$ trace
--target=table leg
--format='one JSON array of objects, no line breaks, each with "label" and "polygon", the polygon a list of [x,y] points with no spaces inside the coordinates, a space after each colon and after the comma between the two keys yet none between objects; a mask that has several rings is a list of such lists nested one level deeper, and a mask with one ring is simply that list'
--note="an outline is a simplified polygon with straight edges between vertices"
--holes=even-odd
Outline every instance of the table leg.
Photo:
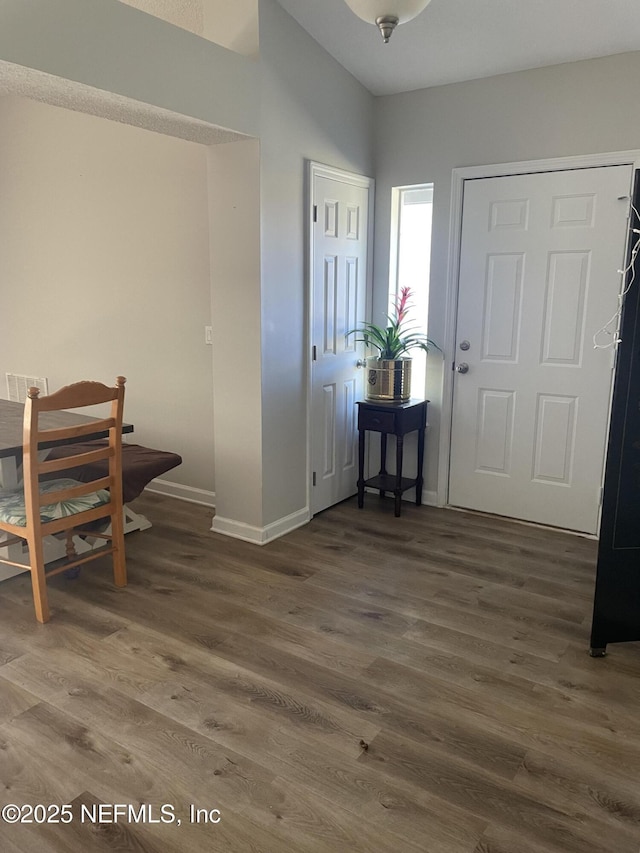
[{"label": "table leg", "polygon": [[[20,481],[20,470],[16,462],[16,457],[2,457],[0,460],[0,487],[7,489],[12,489],[17,487]],[[28,558],[25,554],[22,544],[15,544],[0,549],[0,554],[5,558],[15,562],[26,562]],[[0,566],[0,580],[4,580],[14,576],[26,570],[27,566],[23,569],[5,564]]]},{"label": "table leg", "polygon": [[[380,447],[381,465],[379,475],[383,476],[387,474],[386,466],[387,448],[387,433],[380,433]],[[380,497],[385,497],[385,490],[379,490]]]},{"label": "table leg", "polygon": [[403,435],[396,435],[396,487],[394,491],[395,499],[395,517],[400,517],[401,513],[402,487],[403,444]]},{"label": "table leg", "polygon": [[358,494],[358,508],[363,508],[364,500],[364,471],[365,449],[365,430],[359,430],[358,459],[359,457],[359,472],[357,484]]},{"label": "table leg", "polygon": [[421,427],[418,433],[417,476],[416,489],[416,505],[420,506],[422,501],[423,481],[424,444],[425,440],[425,428]]}]

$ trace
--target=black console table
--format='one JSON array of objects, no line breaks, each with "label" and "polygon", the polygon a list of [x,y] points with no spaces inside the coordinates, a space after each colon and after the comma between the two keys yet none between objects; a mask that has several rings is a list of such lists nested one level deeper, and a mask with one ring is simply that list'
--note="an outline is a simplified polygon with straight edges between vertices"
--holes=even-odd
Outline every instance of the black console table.
[{"label": "black console table", "polygon": [[[413,399],[405,403],[358,401],[359,458],[358,495],[358,507],[363,508],[365,486],[379,490],[381,497],[388,491],[395,495],[395,516],[399,517],[401,513],[401,499],[403,492],[415,486],[416,490],[416,506],[421,504],[423,481],[423,467],[426,421],[428,400],[419,400]],[[380,432],[381,466],[378,475],[364,480],[365,438],[367,431]],[[403,440],[405,435],[414,431],[418,431],[417,473],[415,478],[402,477],[403,459]],[[389,474],[386,469],[387,438],[390,434],[396,436],[396,474]]]}]

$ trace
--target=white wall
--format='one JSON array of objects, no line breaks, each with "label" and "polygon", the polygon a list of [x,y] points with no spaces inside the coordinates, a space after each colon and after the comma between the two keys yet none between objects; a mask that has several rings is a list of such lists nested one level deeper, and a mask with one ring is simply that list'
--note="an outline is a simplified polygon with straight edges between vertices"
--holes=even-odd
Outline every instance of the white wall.
[{"label": "white wall", "polygon": [[214,530],[246,534],[249,527],[254,538],[261,539],[262,517],[262,415],[260,234],[260,148],[257,139],[239,143],[211,146],[208,151],[209,171],[211,239],[211,294],[213,309],[214,397],[214,427],[216,458],[216,510]]},{"label": "white wall", "polygon": [[213,529],[261,542],[307,519],[307,377],[309,348],[307,338],[307,286],[305,262],[305,178],[309,159],[367,174],[372,170],[373,98],[295,23],[274,0],[262,0],[260,23],[260,140],[213,146],[209,152],[211,200],[212,292],[214,311],[214,359],[216,474],[216,515]]},{"label": "white wall", "polygon": [[253,134],[257,131],[259,86],[257,62],[115,0],[16,0],[3,0],[0,4],[0,61],[79,83],[243,133]]},{"label": "white wall", "polygon": [[[246,58],[113,0],[5,0],[0,7],[0,61],[115,94],[181,116],[260,136],[260,187],[254,174],[251,192],[260,196],[260,292],[251,295],[251,323],[259,312],[261,356],[243,368],[261,374],[261,398],[252,411],[262,433],[250,436],[252,460],[262,459],[260,504],[244,521],[262,527],[302,510],[306,503],[306,394],[305,163],[309,159],[366,174],[375,172],[377,207],[375,272],[377,317],[386,309],[391,186],[434,182],[434,212],[430,336],[442,341],[449,232],[450,178],[453,167],[640,147],[640,118],[633,108],[640,68],[638,52],[374,99],[272,0],[260,0],[260,60]],[[138,415],[131,407],[136,386],[182,394],[198,363],[202,370],[195,394],[186,394],[176,408],[176,429],[188,411],[189,451],[198,455],[198,465],[179,468],[171,477],[203,489],[212,489],[211,414],[198,409],[203,427],[194,446],[195,405],[210,406],[208,353],[202,343],[202,327],[210,309],[205,245],[207,218],[205,151],[182,141],[9,97],[2,105],[3,134],[0,140],[0,226],[3,234],[0,273],[12,310],[1,315],[0,369],[70,378],[76,335],[83,335],[88,292],[96,299],[109,292],[109,310],[119,312],[131,363],[129,398],[129,412],[142,442],[168,444],[155,429],[167,416],[159,395],[145,397]],[[427,489],[435,491],[442,364],[430,358],[429,394],[433,401],[427,460]],[[26,324],[43,346],[29,346],[32,356],[12,365],[1,353],[16,346]],[[45,337],[45,312],[57,312],[63,290],[68,319],[55,341]],[[233,499],[241,514],[248,505],[237,499],[260,488],[247,475]],[[216,323],[234,320],[234,307],[226,306]],[[114,352],[103,363],[111,369]]]},{"label": "white wall", "polygon": [[184,464],[166,475],[166,479],[210,492],[214,489],[212,418],[212,352],[204,342],[204,326],[211,323],[206,147],[13,96],[0,98],[0,209],[2,310],[0,316],[0,396],[5,396],[5,371],[50,378],[50,390],[83,377],[112,383],[118,373],[128,377],[125,418],[136,425],[132,441],[182,454]]},{"label": "white wall", "polygon": [[203,0],[204,10],[204,25],[203,36],[233,51],[249,56],[257,56],[259,52],[259,0],[233,0],[233,4],[225,0]]},{"label": "white wall", "polygon": [[[633,106],[640,69],[640,54],[635,53],[374,99],[291,19],[274,0],[260,0],[260,60],[243,57],[114,0],[6,0],[0,5],[0,61],[108,92],[188,118],[260,136],[260,294],[253,293],[250,314],[260,313],[261,355],[252,368],[261,374],[261,399],[253,413],[261,425],[261,437],[251,436],[251,458],[262,459],[261,508],[245,521],[262,527],[302,510],[306,503],[306,376],[307,368],[305,256],[305,164],[308,159],[370,175],[374,172],[374,144],[377,209],[375,272],[377,317],[386,307],[391,186],[434,182],[434,219],[431,282],[431,336],[442,341],[449,232],[450,178],[453,167],[640,147],[640,119]],[[194,204],[199,224],[207,223],[205,181],[181,159],[187,143],[156,137],[170,146],[151,159],[146,144],[136,148],[131,134],[144,132],[101,121],[84,153],[74,149],[63,121],[44,129],[36,117],[36,107],[10,99],[4,105],[0,176],[0,225],[15,237],[0,257],[3,285],[18,283],[30,299],[35,282],[52,281],[69,292],[68,312],[75,318],[95,281],[116,290],[116,301],[139,313],[135,321],[123,318],[129,342],[143,328],[156,364],[177,353],[157,331],[169,315],[173,331],[194,351],[182,379],[197,359],[209,305],[196,298],[199,316],[195,334],[182,282],[199,280],[197,252],[160,264],[132,263],[130,286],[117,291],[118,253],[108,252],[95,234],[110,228],[112,245],[130,246],[131,234],[170,202],[167,218],[182,224],[138,241],[161,255],[179,237],[183,247],[202,236],[191,227]],[[433,401],[426,474],[428,490],[436,490],[441,364],[430,358],[429,394]],[[147,183],[128,205],[119,205],[108,193],[122,186],[122,176],[132,187],[139,178]],[[212,489],[211,453],[204,448],[191,482]],[[82,212],[101,217],[98,230],[80,246],[77,236]],[[181,160],[185,178],[152,178],[145,170]],[[99,189],[89,174],[99,174],[104,201],[82,208],[83,193]],[[126,158],[140,167],[122,171],[121,131],[138,152]],[[150,272],[163,297],[152,300],[139,288]],[[142,347],[134,343],[138,353],[130,381],[130,400],[136,377],[144,378]],[[15,343],[19,330],[2,315],[2,339]],[[40,364],[20,362],[5,369],[41,373]],[[247,475],[233,501],[257,488]],[[95,153],[112,138],[113,147],[99,159]],[[155,423],[158,402],[144,402]],[[74,322],[61,334],[71,339],[80,323]],[[56,302],[50,290],[44,293],[46,310]],[[41,322],[12,311],[38,330]],[[211,441],[210,430],[202,427],[202,442]],[[38,243],[27,237],[37,224]],[[154,434],[144,432],[144,443],[153,443]],[[73,121],[100,121],[77,115]],[[143,412],[135,423],[142,430]]]},{"label": "white wall", "polygon": [[[443,341],[449,236],[451,174],[454,167],[500,163],[640,148],[640,112],[635,108],[640,72],[640,52],[538,69],[376,99],[376,203],[375,312],[378,320],[385,310],[388,284],[391,187],[428,182],[434,182],[434,205],[430,297],[430,336],[439,342]],[[443,363],[437,354],[428,358],[427,394],[432,401],[425,473],[427,490],[436,491]],[[453,354],[448,352],[445,364],[450,364]]]},{"label": "white wall", "polygon": [[[30,97],[58,97],[62,79],[69,104],[77,94],[99,101],[100,92],[116,93],[124,121],[128,112],[154,127],[154,108],[168,111],[176,128],[183,116],[189,133],[197,121],[260,137],[260,174],[246,190],[261,200],[253,212],[260,217],[260,288],[251,294],[246,308],[252,323],[259,316],[261,353],[244,359],[239,381],[252,390],[256,375],[261,377],[261,397],[250,404],[255,430],[246,434],[244,451],[247,459],[263,461],[260,473],[250,464],[225,497],[237,514],[236,522],[260,528],[307,509],[306,434],[306,378],[308,351],[306,336],[306,284],[304,260],[305,172],[308,158],[370,175],[373,167],[373,97],[294,22],[274,0],[260,0],[260,60],[255,60],[232,52],[114,0],[28,0],[6,0],[0,7],[0,71],[9,76],[11,85],[26,75]],[[52,184],[62,203],[73,209],[74,193],[48,173],[65,155],[66,138],[53,136],[37,145],[24,179],[30,182],[31,201],[39,183]],[[216,405],[216,422],[220,435],[215,454],[232,458],[242,444],[235,407]],[[156,324],[163,309],[173,322],[185,300],[178,282],[173,300],[148,306]],[[224,315],[213,318],[218,326],[236,321],[236,305],[217,300]],[[206,184],[189,179],[183,187],[193,189],[195,203],[200,203]],[[140,324],[153,335],[153,323],[147,318],[128,321],[131,334]],[[155,336],[153,353],[162,360],[167,350],[166,340]],[[74,284],[68,282],[69,262],[58,279],[75,300]],[[196,482],[209,481],[208,462],[202,458]],[[201,434],[207,442],[212,433],[203,419]],[[159,201],[149,185],[149,207]],[[250,248],[253,256],[258,238],[254,232]],[[199,311],[199,329],[209,308]],[[243,347],[242,335],[238,334],[236,350]],[[216,207],[215,181],[210,202]],[[214,302],[219,281],[212,284]],[[51,88],[37,91],[40,81]],[[86,242],[94,253],[101,247]],[[241,263],[234,274],[243,276]],[[196,420],[188,415],[190,430]],[[43,244],[48,240],[43,223]],[[133,169],[125,177],[135,180]],[[100,102],[89,107],[100,111]],[[252,506],[259,497],[259,511]],[[232,443],[225,447],[223,435]]]},{"label": "white wall", "polygon": [[307,159],[371,176],[373,169],[373,97],[306,34],[274,0],[262,0],[260,8],[261,92],[260,134],[261,144],[262,352],[264,523],[268,524],[301,510],[307,504],[306,453],[306,381],[308,346],[306,331],[305,222],[305,183]]},{"label": "white wall", "polygon": [[259,47],[258,30],[258,0],[233,0],[233,4],[225,0],[181,0],[177,4],[176,0],[119,0],[124,3],[208,39],[235,52],[250,56],[257,56]]}]

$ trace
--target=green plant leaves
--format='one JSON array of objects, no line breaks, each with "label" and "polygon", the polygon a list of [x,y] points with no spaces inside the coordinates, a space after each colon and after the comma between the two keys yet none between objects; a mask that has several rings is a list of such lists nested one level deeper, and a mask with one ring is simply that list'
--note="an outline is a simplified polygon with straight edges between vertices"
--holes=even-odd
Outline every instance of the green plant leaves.
[{"label": "green plant leaves", "polygon": [[421,349],[428,353],[432,348],[441,351],[440,347],[423,333],[415,330],[416,323],[410,324],[405,321],[409,305],[410,289],[404,286],[400,298],[395,301],[395,316],[388,315],[389,326],[383,327],[365,321],[359,329],[350,330],[346,335],[357,334],[362,335],[355,341],[364,343],[367,348],[372,348],[378,350],[378,357],[382,359],[398,359],[413,349]]}]

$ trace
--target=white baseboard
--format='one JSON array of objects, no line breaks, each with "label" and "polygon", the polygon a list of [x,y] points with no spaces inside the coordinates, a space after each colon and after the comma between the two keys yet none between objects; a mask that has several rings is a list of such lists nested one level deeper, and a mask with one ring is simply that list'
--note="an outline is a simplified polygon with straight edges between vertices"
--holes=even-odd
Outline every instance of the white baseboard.
[{"label": "white baseboard", "polygon": [[151,481],[151,483],[146,487],[146,491],[172,497],[184,501],[211,507],[215,507],[215,492],[200,489],[180,484],[157,478]]},{"label": "white baseboard", "polygon": [[437,491],[431,491],[423,490],[422,495],[422,501],[423,505],[430,506],[438,507],[438,498]]},{"label": "white baseboard", "polygon": [[258,527],[215,515],[213,519],[211,530],[215,532],[255,544],[262,545],[282,536],[305,524],[310,520],[311,516],[308,508],[304,508],[264,527]]}]

